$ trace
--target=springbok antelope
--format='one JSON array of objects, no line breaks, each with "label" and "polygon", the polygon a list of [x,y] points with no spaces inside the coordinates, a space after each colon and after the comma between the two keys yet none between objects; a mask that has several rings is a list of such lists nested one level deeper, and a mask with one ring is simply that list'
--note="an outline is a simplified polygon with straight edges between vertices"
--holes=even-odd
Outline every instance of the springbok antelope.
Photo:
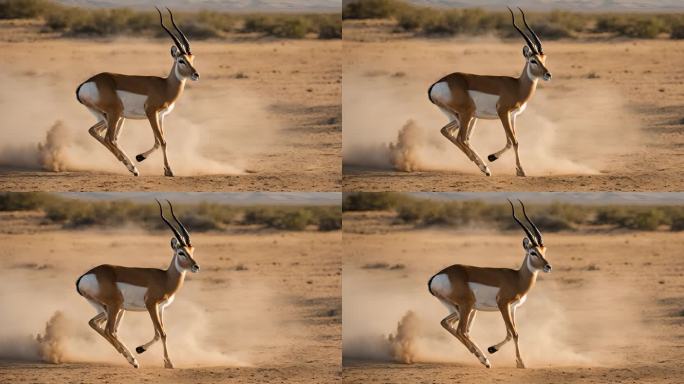
[{"label": "springbok antelope", "polygon": [[472,160],[486,176],[491,176],[491,170],[468,142],[478,118],[487,119],[500,119],[503,125],[507,141],[504,148],[488,156],[490,162],[495,161],[512,146],[516,157],[516,175],[526,176],[519,157],[517,136],[515,126],[516,117],[524,111],[528,102],[535,92],[539,77],[548,82],[552,75],[545,66],[546,58],[539,38],[526,22],[524,13],[519,7],[525,25],[535,43],[516,25],[514,12],[510,9],[514,28],[521,34],[526,43],[522,51],[526,61],[521,75],[517,78],[506,76],[477,75],[457,72],[445,76],[431,86],[428,91],[429,100],[446,114],[450,122],[441,129],[441,133]]},{"label": "springbok antelope", "polygon": [[516,217],[513,205],[510,201],[513,218],[522,228],[526,235],[522,244],[525,251],[525,256],[521,267],[517,270],[505,268],[486,268],[462,265],[451,265],[430,278],[428,288],[431,294],[440,300],[451,313],[440,322],[443,327],[465,345],[468,350],[476,356],[485,367],[491,368],[490,362],[477,345],[469,338],[469,332],[477,311],[501,311],[507,332],[506,338],[501,342],[488,348],[491,355],[513,338],[516,350],[516,363],[518,368],[525,367],[519,351],[518,340],[515,318],[515,309],[525,302],[527,295],[534,285],[539,270],[549,273],[552,267],[545,258],[546,248],[539,230],[526,214],[524,205],[520,202],[526,219],[531,227],[531,231]]},{"label": "springbok antelope", "polygon": [[184,90],[186,79],[197,81],[200,75],[193,65],[194,60],[188,39],[175,23],[171,11],[167,8],[173,25],[179,35],[180,40],[164,25],[161,11],[157,8],[159,14],[161,26],[171,37],[175,45],[170,48],[173,62],[169,75],[165,78],[153,76],[135,76],[112,73],[100,73],[90,78],[78,86],[76,93],[77,100],[94,114],[98,122],[89,129],[89,133],[99,142],[112,152],[117,159],[122,162],[133,175],[138,176],[140,172],[117,142],[125,119],[148,119],[153,131],[155,142],[151,149],[136,156],[137,162],[142,162],[161,146],[164,158],[164,176],[173,176],[167,155],[166,142],[163,125],[164,117],[171,112]]},{"label": "springbok antelope", "polygon": [[161,219],[169,226],[174,235],[170,242],[173,253],[171,263],[167,269],[124,267],[105,264],[95,267],[79,277],[76,283],[77,292],[87,300],[99,313],[89,321],[89,325],[127,359],[133,367],[138,368],[139,363],[116,334],[125,311],[148,311],[154,327],[155,334],[152,340],[136,348],[138,355],[144,352],[161,338],[164,350],[164,367],[173,368],[167,349],[166,336],[163,319],[163,310],[172,303],[176,294],[182,286],[188,270],[195,273],[201,269],[193,257],[194,249],[190,241],[190,237],[186,228],[175,216],[171,203],[167,201],[174,219],[178,225],[180,232],[164,217],[161,205],[158,201]]}]

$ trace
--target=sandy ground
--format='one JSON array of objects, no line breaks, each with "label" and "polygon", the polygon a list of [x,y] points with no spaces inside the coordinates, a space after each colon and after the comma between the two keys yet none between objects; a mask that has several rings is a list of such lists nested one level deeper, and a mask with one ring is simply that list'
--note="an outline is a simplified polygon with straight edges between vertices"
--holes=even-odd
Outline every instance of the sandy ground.
[{"label": "sandy ground", "polygon": [[[210,383],[230,381],[238,383],[257,382],[324,383],[339,380],[340,367],[341,300],[340,295],[340,233],[247,231],[238,231],[228,234],[194,234],[195,256],[202,268],[200,273],[189,275],[174,303],[164,313],[171,358],[177,369],[163,369],[160,345],[154,345],[144,354],[138,356],[142,368],[135,370],[86,324],[95,312],[74,290],[74,281],[79,275],[96,265],[103,263],[157,267],[166,267],[171,257],[168,233],[150,234],[131,228],[114,231],[65,231],[43,223],[39,215],[28,213],[2,213],[0,241],[3,245],[0,256],[7,268],[3,278],[0,297],[3,307],[14,309],[1,312],[0,351],[0,378],[3,383],[98,382],[174,382]],[[119,336],[131,349],[153,337],[153,329],[145,313],[129,313],[122,323]],[[36,353],[35,334],[46,334],[45,323],[57,309],[63,313],[59,328],[53,329],[50,347],[61,355],[62,364],[44,363]]]},{"label": "sandy ground", "polygon": [[[0,93],[0,110],[3,116],[0,152],[0,189],[16,191],[127,191],[131,190],[198,191],[244,191],[249,190],[282,191],[305,190],[327,191],[340,189],[341,113],[341,41],[256,39],[245,38],[224,42],[193,42],[192,48],[201,77],[200,82],[190,82],[173,112],[165,121],[170,162],[176,178],[163,177],[161,150],[139,165],[141,177],[133,177],[120,162],[87,133],[96,120],[74,97],[76,87],[90,76],[103,71],[166,76],[171,68],[170,41],[163,39],[152,41],[136,39],[96,40],[58,39],[37,35],[32,28],[5,21],[0,26],[0,48],[4,53],[0,61],[4,89]],[[151,128],[146,120],[127,120],[119,142],[131,159],[153,145]]]},{"label": "sandy ground", "polygon": [[[443,382],[472,383],[518,382],[533,383],[612,383],[616,382],[679,383],[684,377],[681,361],[684,318],[681,313],[684,266],[680,251],[684,243],[682,235],[663,232],[607,232],[546,234],[547,257],[553,266],[553,273],[540,276],[526,303],[516,312],[521,352],[528,369],[515,369],[514,348],[511,343],[489,357],[494,368],[487,370],[456,340],[440,327],[439,321],[449,313],[427,290],[427,280],[443,267],[457,263],[516,268],[522,260],[521,233],[498,233],[482,230],[414,230],[390,225],[389,215],[357,213],[345,216],[344,251],[343,303],[343,381],[348,382],[436,383]],[[470,336],[483,349],[505,337],[505,329],[499,313],[479,312]],[[414,364],[399,363],[409,354],[413,357]],[[406,314],[410,309],[414,313],[410,327]],[[398,331],[397,322],[404,319],[404,327]],[[390,334],[394,336],[394,344],[387,339]]]},{"label": "sandy ground", "polygon": [[[553,74],[552,82],[540,83],[536,94],[517,122],[521,161],[528,174],[525,178],[516,177],[512,150],[490,165],[494,176],[488,178],[439,132],[449,120],[427,99],[427,88],[442,76],[455,71],[518,76],[523,68],[522,42],[515,39],[502,41],[493,37],[446,39],[409,38],[402,34],[391,34],[386,22],[345,22],[343,101],[344,105],[343,186],[344,190],[443,191],[607,191],[670,191],[682,189],[681,169],[684,163],[681,150],[684,140],[681,105],[684,100],[684,71],[679,64],[684,53],[684,43],[680,41],[650,40],[549,41],[544,44],[548,67]],[[505,137],[499,121],[479,120],[470,142],[483,158],[505,146]]]}]

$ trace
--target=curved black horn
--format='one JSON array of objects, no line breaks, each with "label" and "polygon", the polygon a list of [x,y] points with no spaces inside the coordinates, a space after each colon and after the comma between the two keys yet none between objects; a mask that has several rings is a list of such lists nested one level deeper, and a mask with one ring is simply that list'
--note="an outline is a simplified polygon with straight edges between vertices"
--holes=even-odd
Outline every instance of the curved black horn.
[{"label": "curved black horn", "polygon": [[158,204],[160,211],[160,216],[162,220],[166,223],[173,232],[177,240],[182,244],[184,244],[184,241],[180,234],[174,226],[165,218],[163,214],[163,210],[161,204],[159,200],[155,199]]},{"label": "curved black horn", "polygon": [[179,34],[184,44],[186,49],[185,49],[187,54],[191,54],[190,49],[190,45],[188,40],[186,36],[175,23],[174,18],[172,13],[168,7],[166,7],[167,11],[169,12],[172,23],[174,27]]},{"label": "curved black horn", "polygon": [[178,49],[179,49],[184,53],[186,52],[185,51],[184,47],[174,34],[164,25],[163,20],[162,14],[159,8],[155,7],[159,14],[161,27],[168,33],[173,40]]},{"label": "curved black horn", "polygon": [[512,22],[514,27],[521,35],[525,40],[529,48],[536,52],[536,50],[535,46],[526,34],[516,25],[515,20],[514,14],[510,7],[507,7],[512,17]]},{"label": "curved black horn", "polygon": [[526,213],[525,207],[521,200],[518,200],[522,207],[523,212],[526,219],[531,226],[536,236],[538,244],[543,246],[543,240],[542,235],[540,231],[536,225],[532,222]]},{"label": "curved black horn", "polygon": [[519,6],[518,8],[522,15],[524,24],[528,30],[531,34],[536,44],[538,52],[543,55],[543,51],[542,44],[538,36],[532,29],[528,24],[526,21],[525,15],[523,11]]},{"label": "curved black horn", "polygon": [[173,208],[171,204],[168,200],[166,200],[170,208],[171,214],[174,219],[178,224],[180,229],[184,236],[186,245],[191,245],[190,238],[190,236],[186,228],[175,215]]},{"label": "curved black horn", "polygon": [[516,217],[515,212],[514,206],[510,199],[507,199],[509,203],[511,206],[513,219],[518,223],[525,232],[527,236],[527,237],[532,243],[536,243],[536,239],[525,225]]}]

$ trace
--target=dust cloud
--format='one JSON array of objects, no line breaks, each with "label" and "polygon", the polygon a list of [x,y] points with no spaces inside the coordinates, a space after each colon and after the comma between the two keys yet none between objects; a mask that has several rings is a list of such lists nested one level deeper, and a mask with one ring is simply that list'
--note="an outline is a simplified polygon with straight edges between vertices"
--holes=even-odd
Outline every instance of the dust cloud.
[{"label": "dust cloud", "polygon": [[[89,135],[88,129],[97,122],[90,112],[76,100],[74,93],[79,81],[70,83],[46,74],[0,74],[3,90],[0,96],[0,113],[3,117],[0,141],[0,166],[32,170],[46,170],[55,172],[74,171],[99,171],[130,174],[111,152]],[[166,118],[164,127],[170,164],[175,174],[181,176],[190,176],[214,174],[242,174],[250,157],[263,152],[280,136],[281,124],[267,111],[268,105],[261,99],[244,89],[212,90],[210,96],[202,94],[202,83],[189,85],[173,113]],[[128,120],[123,125],[119,144],[143,175],[163,175],[163,156],[160,148],[142,163],[135,162],[135,156],[151,148],[155,142],[148,120]]]},{"label": "dust cloud", "polygon": [[[521,353],[526,364],[533,367],[552,366],[608,366],[624,362],[631,340],[649,338],[642,324],[639,300],[640,296],[628,282],[588,281],[570,290],[551,280],[538,283],[529,295],[527,302],[517,312],[516,320],[520,337]],[[409,281],[405,278],[390,277],[371,272],[345,267],[343,282],[343,359],[392,361],[403,363],[434,362],[479,365],[477,359],[456,339],[440,326],[440,321],[449,314],[445,307],[429,294],[426,286],[429,275],[422,281]],[[512,340],[495,354],[487,354],[486,348],[503,340],[506,335],[505,326],[499,312],[477,312],[471,331],[471,338],[490,359],[493,365],[515,367],[515,350]]]},{"label": "dust cloud", "polygon": [[[287,345],[303,335],[303,331],[295,320],[284,314],[275,319],[271,315],[271,309],[286,299],[261,284],[257,288],[240,283],[232,284],[230,289],[200,288],[195,281],[188,281],[172,306],[166,309],[164,318],[170,357],[176,367],[217,366],[251,366],[274,358],[273,346]],[[0,358],[17,361],[38,361],[52,363],[93,362],[128,365],[125,359],[106,341],[88,326],[88,321],[96,315],[94,309],[76,293],[73,281],[15,271],[0,283],[0,305],[13,310],[0,312]],[[148,312],[126,312],[118,332],[119,337],[143,366],[163,366],[163,348],[160,340],[142,354],[135,354],[135,347],[151,340],[155,334]],[[222,304],[216,308],[201,300],[209,296],[214,304],[230,303],[228,310]]]},{"label": "dust cloud", "polygon": [[[456,147],[440,134],[440,129],[449,122],[442,112],[428,101],[427,92],[430,81],[405,75],[398,77],[350,72],[346,72],[343,87],[343,127],[344,131],[343,160],[345,165],[405,171],[451,170],[472,173],[480,173],[479,169]],[[623,99],[616,90],[591,83],[591,92],[585,92],[589,85],[570,88],[555,81],[540,86],[525,112],[518,117],[516,126],[520,145],[521,162],[528,175],[595,174],[610,166],[609,160],[616,155],[627,154],[637,147],[639,139],[638,120],[624,104]],[[471,138],[471,144],[485,162],[487,156],[503,148],[507,142],[500,121],[478,119]],[[511,148],[498,160],[489,164],[493,174],[515,174],[515,156]],[[621,145],[614,145],[618,136]]]}]

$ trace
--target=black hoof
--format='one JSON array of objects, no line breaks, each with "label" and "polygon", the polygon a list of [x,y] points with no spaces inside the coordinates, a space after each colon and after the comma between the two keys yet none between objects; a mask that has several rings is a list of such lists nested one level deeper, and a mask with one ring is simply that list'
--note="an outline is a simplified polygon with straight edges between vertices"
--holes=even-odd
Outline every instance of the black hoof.
[{"label": "black hoof", "polygon": [[139,162],[141,162],[147,158],[141,154],[140,154],[136,156],[136,160]]},{"label": "black hoof", "polygon": [[492,154],[488,156],[488,160],[491,162],[493,162],[499,158],[496,155]]},{"label": "black hoof", "polygon": [[488,352],[491,354],[495,353],[496,351],[497,353],[497,349],[493,346],[492,346],[488,348]]},{"label": "black hoof", "polygon": [[140,354],[146,351],[142,346],[140,346],[136,348],[136,352],[139,354]]}]

